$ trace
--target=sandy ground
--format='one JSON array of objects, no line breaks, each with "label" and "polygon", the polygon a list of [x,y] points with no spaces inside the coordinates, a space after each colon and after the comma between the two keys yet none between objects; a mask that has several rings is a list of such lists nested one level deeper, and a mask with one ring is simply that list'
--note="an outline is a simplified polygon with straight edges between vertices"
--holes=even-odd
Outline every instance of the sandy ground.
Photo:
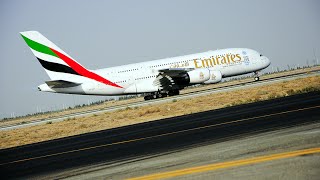
[{"label": "sandy ground", "polygon": [[88,116],[75,119],[71,119],[59,122],[55,122],[51,124],[45,124],[28,127],[7,131],[0,131],[0,149],[11,147],[60,138],[80,134],[102,130],[139,123],[160,119],[210,110],[241,104],[265,100],[289,95],[302,92],[306,92],[311,90],[320,89],[320,75],[310,77],[297,79],[288,81],[244,89],[218,93],[207,96],[202,96],[195,98],[180,100],[178,102],[174,101],[167,103],[145,106],[133,109],[129,108],[112,112],[107,112],[103,114]]}]

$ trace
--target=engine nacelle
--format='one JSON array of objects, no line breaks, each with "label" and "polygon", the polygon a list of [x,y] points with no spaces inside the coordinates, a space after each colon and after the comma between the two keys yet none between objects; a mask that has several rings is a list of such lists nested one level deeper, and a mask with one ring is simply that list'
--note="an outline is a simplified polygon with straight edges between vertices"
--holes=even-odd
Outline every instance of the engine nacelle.
[{"label": "engine nacelle", "polygon": [[190,84],[194,84],[203,83],[209,80],[210,78],[210,70],[208,69],[202,68],[204,69],[198,69],[187,72],[188,75],[190,80],[189,82]]},{"label": "engine nacelle", "polygon": [[211,84],[220,82],[222,79],[222,75],[220,71],[214,71],[210,70],[210,76],[209,80],[208,80],[203,83],[207,84]]},{"label": "engine nacelle", "polygon": [[154,85],[153,86],[153,82],[154,80],[152,79],[145,79],[147,80],[140,81],[137,83],[132,84],[132,85],[125,89],[124,93],[130,94],[131,93],[141,93],[154,92],[158,91],[159,87]]}]

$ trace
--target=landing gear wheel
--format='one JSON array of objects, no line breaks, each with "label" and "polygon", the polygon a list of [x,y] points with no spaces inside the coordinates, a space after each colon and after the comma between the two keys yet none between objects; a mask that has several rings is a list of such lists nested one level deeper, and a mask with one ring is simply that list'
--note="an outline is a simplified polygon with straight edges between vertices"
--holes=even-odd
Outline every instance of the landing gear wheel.
[{"label": "landing gear wheel", "polygon": [[254,74],[254,81],[259,81],[260,80],[259,75],[259,71],[255,71]]},{"label": "landing gear wheel", "polygon": [[148,95],[144,97],[145,102],[146,101],[151,99],[151,96]]},{"label": "landing gear wheel", "polygon": [[174,92],[173,91],[169,91],[168,94],[170,96],[174,96]]},{"label": "landing gear wheel", "polygon": [[170,96],[180,95],[179,94],[179,90],[171,90],[173,91],[169,91],[168,94]]},{"label": "landing gear wheel", "polygon": [[152,99],[157,99],[157,97],[158,99],[157,94],[153,94],[152,97]]},{"label": "landing gear wheel", "polygon": [[166,93],[162,93],[158,92],[158,93],[151,94],[144,96],[144,99],[145,101],[154,99],[167,97],[169,95]]}]

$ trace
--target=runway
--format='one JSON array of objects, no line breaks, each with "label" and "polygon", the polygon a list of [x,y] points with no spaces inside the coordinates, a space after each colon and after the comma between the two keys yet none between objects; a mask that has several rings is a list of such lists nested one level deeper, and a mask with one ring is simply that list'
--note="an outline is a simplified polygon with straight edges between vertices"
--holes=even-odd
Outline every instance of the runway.
[{"label": "runway", "polygon": [[300,156],[313,154],[320,153],[320,147],[316,148],[312,148],[295,151],[276,154],[274,154],[266,156],[255,157],[251,158],[225,162],[217,163],[189,168],[182,169],[173,171],[158,173],[140,177],[132,178],[129,179],[131,180],[148,180],[170,178],[198,173],[202,173],[204,172],[216,170],[247,165],[257,164],[258,163],[277,160],[282,159],[295,157]]},{"label": "runway", "polygon": [[[246,137],[268,132],[272,133],[277,130],[318,123],[320,119],[320,95],[318,92],[308,94],[298,95],[244,105],[237,106],[194,114],[177,117],[108,130],[80,135],[61,139],[2,150],[0,150],[0,170],[3,178],[70,178],[76,175],[90,173],[97,170],[100,166],[117,167],[125,166],[130,163],[138,163],[146,159],[157,158],[171,154],[188,151],[192,149],[240,139]],[[160,171],[167,170],[154,168],[152,170],[140,169],[138,165],[133,172],[125,172],[125,178],[130,178],[133,176],[141,176]],[[187,167],[197,165],[197,164],[180,163],[182,164],[166,168]],[[206,158],[207,161],[216,159],[212,156],[211,159]],[[198,152],[202,154],[206,154],[206,152]]]},{"label": "runway", "polygon": [[85,116],[113,111],[124,109],[129,107],[131,108],[150,105],[151,104],[155,104],[159,103],[170,102],[174,99],[182,99],[191,98],[199,96],[204,96],[204,95],[216,93],[252,87],[265,85],[273,83],[286,81],[294,79],[319,75],[319,71],[315,70],[307,73],[300,73],[291,75],[287,75],[268,79],[263,79],[259,81],[255,81],[226,86],[211,89],[196,91],[179,95],[180,96],[175,96],[147,101],[136,102],[123,105],[113,106],[101,109],[90,110],[86,111],[78,112],[51,118],[35,120],[21,124],[17,124],[7,125],[0,126],[0,131],[7,130],[15,129],[47,123],[48,122],[56,122],[65,120],[69,118],[76,118]]}]

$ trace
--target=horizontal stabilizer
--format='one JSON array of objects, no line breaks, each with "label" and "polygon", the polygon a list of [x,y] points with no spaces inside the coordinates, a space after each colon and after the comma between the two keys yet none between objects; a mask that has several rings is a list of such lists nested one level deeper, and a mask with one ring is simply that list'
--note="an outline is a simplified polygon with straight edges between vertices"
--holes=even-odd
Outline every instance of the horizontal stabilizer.
[{"label": "horizontal stabilizer", "polygon": [[56,80],[52,81],[46,81],[46,84],[51,88],[66,88],[73,87],[81,85],[81,83],[77,83],[63,80]]}]

